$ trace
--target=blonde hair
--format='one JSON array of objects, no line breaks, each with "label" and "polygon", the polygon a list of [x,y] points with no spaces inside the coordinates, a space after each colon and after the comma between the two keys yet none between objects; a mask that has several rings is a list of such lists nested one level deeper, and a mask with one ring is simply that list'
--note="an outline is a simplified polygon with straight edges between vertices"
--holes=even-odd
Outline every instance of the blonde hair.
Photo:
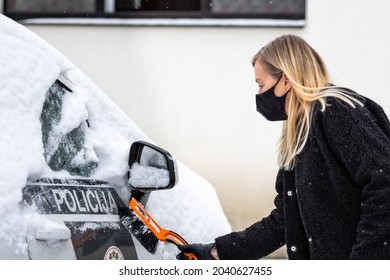
[{"label": "blonde hair", "polygon": [[262,64],[266,71],[274,77],[279,78],[283,73],[291,83],[288,111],[288,118],[284,123],[278,151],[278,164],[282,169],[290,170],[294,167],[296,155],[300,153],[304,147],[307,141],[310,132],[311,116],[312,109],[315,101],[319,101],[321,105],[321,111],[324,111],[326,107],[326,97],[332,96],[341,99],[353,107],[355,107],[354,102],[362,106],[364,105],[355,98],[348,94],[346,89],[341,88],[330,85],[330,78],[326,67],[322,59],[316,51],[306,42],[301,37],[293,35],[284,35],[277,38],[266,45],[255,55],[252,61],[253,67],[258,60]]}]

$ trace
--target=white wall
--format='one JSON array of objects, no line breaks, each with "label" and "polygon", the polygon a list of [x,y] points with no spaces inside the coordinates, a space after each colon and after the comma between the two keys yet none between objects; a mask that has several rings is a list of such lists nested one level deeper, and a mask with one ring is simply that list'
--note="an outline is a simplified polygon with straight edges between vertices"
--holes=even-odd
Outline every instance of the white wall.
[{"label": "white wall", "polygon": [[267,214],[273,206],[275,176],[277,171],[276,158],[277,143],[280,132],[280,124],[268,122],[256,112],[254,95],[257,91],[250,62],[253,55],[265,44],[279,35],[291,33],[303,36],[325,59],[336,84],[351,87],[379,102],[390,114],[390,91],[387,87],[390,64],[389,44],[390,40],[390,2],[383,0],[362,1],[358,0],[308,0],[307,27],[294,29],[278,28],[125,27],[51,26],[27,26],[33,31],[48,41],[72,61],[104,91],[159,145],[171,151],[180,160],[206,178],[215,186],[225,211],[234,229],[241,229]]}]

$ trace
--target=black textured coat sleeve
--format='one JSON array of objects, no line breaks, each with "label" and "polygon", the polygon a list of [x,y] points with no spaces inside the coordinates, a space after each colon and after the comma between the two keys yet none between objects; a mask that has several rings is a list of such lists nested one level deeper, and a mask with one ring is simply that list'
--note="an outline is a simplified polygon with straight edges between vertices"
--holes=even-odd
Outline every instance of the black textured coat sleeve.
[{"label": "black textured coat sleeve", "polygon": [[380,106],[368,99],[364,101],[363,107],[357,104],[355,109],[342,101],[331,98],[330,104],[322,114],[321,121],[325,137],[336,157],[345,167],[350,176],[361,188],[361,215],[356,238],[350,257],[352,259],[390,259],[390,129],[389,120]]},{"label": "black textured coat sleeve", "polygon": [[254,224],[243,231],[239,232],[233,232],[224,236],[218,237],[216,240],[216,247],[220,259],[259,259],[271,253],[280,247],[284,245],[285,241],[284,234],[284,224],[283,201],[282,195],[283,189],[283,171],[279,171],[276,182],[276,187],[277,195],[274,201],[276,208],[271,212],[269,216]]}]

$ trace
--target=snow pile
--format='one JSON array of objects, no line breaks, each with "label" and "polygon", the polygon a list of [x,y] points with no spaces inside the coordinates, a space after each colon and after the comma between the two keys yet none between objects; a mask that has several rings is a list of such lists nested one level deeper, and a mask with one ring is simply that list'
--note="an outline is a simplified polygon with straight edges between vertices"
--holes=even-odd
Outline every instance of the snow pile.
[{"label": "snow pile", "polygon": [[[25,236],[33,234],[39,228],[58,225],[31,209],[22,210],[18,207],[22,197],[22,190],[26,183],[42,177],[72,177],[72,166],[85,166],[91,170],[91,177],[109,182],[113,185],[124,200],[129,196],[126,174],[128,170],[127,162],[129,149],[132,142],[142,140],[153,143],[114,103],[66,58],[29,30],[0,14],[0,132],[0,243],[9,245],[21,254],[26,254]],[[214,189],[209,183],[178,161],[180,182],[174,189],[152,193],[146,208],[162,226],[178,232],[189,242],[208,242],[217,236],[230,232],[230,227],[220,205]],[[55,83],[60,76],[71,83],[72,92],[65,94],[62,103],[61,115],[49,122],[50,132],[41,127],[45,117],[46,101],[51,89],[56,90]],[[53,172],[53,166],[57,166],[56,159],[61,158],[55,151],[73,152],[62,146],[64,140],[73,132],[77,132],[77,137],[83,137],[83,147],[74,147],[74,155],[69,164],[69,169],[59,169]],[[165,255],[163,245],[158,251],[165,259],[173,256]]]}]

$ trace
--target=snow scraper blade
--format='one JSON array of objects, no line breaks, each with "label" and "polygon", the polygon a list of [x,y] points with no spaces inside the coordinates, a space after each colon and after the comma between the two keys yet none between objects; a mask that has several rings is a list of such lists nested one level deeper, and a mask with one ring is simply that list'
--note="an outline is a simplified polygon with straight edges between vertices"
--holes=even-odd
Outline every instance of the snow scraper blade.
[{"label": "snow scraper blade", "polygon": [[133,210],[127,207],[126,209],[120,209],[121,215],[121,222],[125,228],[129,230],[132,234],[151,254],[155,254],[157,247],[158,243],[158,239],[155,235],[134,212]]},{"label": "snow scraper blade", "polygon": [[[134,212],[143,222],[148,228],[155,236],[159,240],[164,242],[168,242],[172,243],[176,245],[187,245],[188,243],[178,234],[172,231],[162,228],[153,218],[146,210],[140,202],[139,202],[133,197],[130,201],[130,207]],[[198,260],[194,253],[185,253],[188,259],[193,260]]]}]

